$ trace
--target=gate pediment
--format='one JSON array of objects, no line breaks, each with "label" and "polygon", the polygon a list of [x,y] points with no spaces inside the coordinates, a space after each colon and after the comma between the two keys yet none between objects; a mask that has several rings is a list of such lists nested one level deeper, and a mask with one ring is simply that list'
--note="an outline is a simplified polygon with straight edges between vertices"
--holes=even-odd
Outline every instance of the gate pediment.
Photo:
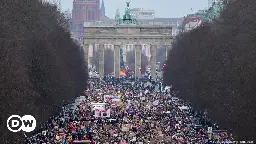
[{"label": "gate pediment", "polygon": [[142,27],[136,26],[132,27],[124,26],[114,26],[110,27],[85,27],[84,30],[84,34],[85,38],[89,38],[92,37],[96,38],[97,36],[102,37],[100,36],[105,36],[107,35],[111,37],[125,36],[125,35],[129,36],[134,35],[135,37],[138,36],[157,36],[168,37],[172,36],[172,28],[170,27],[157,27],[153,26],[149,27]]}]

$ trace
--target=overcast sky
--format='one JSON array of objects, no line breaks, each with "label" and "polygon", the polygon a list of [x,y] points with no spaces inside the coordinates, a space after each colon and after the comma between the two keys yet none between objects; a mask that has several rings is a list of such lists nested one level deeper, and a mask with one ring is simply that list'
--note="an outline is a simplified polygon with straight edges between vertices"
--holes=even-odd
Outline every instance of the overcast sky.
[{"label": "overcast sky", "polygon": [[[154,9],[157,17],[164,17],[168,18],[183,17],[184,15],[192,13],[198,10],[200,10],[208,7],[208,0],[131,0],[131,8],[147,8]],[[120,9],[120,13],[123,14],[124,13],[124,9],[126,6],[125,0],[104,0],[106,9],[106,15],[109,17],[114,18],[116,10],[118,7]],[[71,12],[72,8],[73,0],[60,0],[61,2],[61,6],[63,11],[65,11],[69,9]],[[53,1],[55,0],[51,0],[49,1]]]}]

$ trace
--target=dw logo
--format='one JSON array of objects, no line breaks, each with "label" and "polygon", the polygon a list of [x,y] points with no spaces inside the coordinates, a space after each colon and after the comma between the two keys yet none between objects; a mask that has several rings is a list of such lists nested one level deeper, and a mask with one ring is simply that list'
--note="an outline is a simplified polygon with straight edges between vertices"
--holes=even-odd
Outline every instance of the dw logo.
[{"label": "dw logo", "polygon": [[25,132],[29,132],[33,131],[36,127],[36,119],[31,115],[25,115],[22,117],[21,117],[18,115],[11,115],[7,120],[7,126],[8,130],[10,130],[12,132],[20,132],[18,131],[23,130]]}]

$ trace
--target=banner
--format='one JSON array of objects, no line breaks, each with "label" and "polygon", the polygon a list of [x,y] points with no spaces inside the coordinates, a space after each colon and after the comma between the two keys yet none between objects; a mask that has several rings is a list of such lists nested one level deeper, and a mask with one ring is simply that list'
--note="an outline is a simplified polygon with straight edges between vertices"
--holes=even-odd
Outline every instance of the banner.
[{"label": "banner", "polygon": [[104,102],[110,102],[110,103],[114,102],[121,101],[121,97],[120,96],[108,95],[104,95]]},{"label": "banner", "polygon": [[155,100],[153,103],[154,107],[155,106],[159,104],[159,100]]},{"label": "banner", "polygon": [[130,124],[123,124],[122,127],[121,131],[122,130],[124,132],[128,132],[130,129]]},{"label": "banner", "polygon": [[92,109],[93,110],[99,109],[104,110],[105,110],[105,107],[106,103],[91,103]]},{"label": "banner", "polygon": [[120,101],[116,101],[118,102],[114,102],[110,105],[113,107],[120,106],[122,106],[123,103]]},{"label": "banner", "polygon": [[97,109],[95,111],[95,117],[110,117],[110,109],[107,110]]}]

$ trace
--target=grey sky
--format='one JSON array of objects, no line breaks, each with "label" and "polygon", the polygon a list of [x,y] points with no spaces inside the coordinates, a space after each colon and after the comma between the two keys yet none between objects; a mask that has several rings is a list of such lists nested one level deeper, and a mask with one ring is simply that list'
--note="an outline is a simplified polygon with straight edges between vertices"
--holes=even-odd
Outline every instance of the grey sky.
[{"label": "grey sky", "polygon": [[[131,0],[131,8],[147,8],[154,9],[157,17],[166,17],[170,18],[179,17],[183,17],[184,15],[192,13],[192,9],[194,12],[208,7],[208,0]],[[120,9],[120,13],[123,14],[124,13],[124,9],[126,5],[125,0],[104,0],[106,9],[106,15],[109,17],[113,18],[115,15],[116,9],[118,8]],[[73,0],[61,0],[61,6],[63,11],[68,10],[66,9],[72,10],[72,6]],[[50,0],[53,1],[55,0]]]}]

